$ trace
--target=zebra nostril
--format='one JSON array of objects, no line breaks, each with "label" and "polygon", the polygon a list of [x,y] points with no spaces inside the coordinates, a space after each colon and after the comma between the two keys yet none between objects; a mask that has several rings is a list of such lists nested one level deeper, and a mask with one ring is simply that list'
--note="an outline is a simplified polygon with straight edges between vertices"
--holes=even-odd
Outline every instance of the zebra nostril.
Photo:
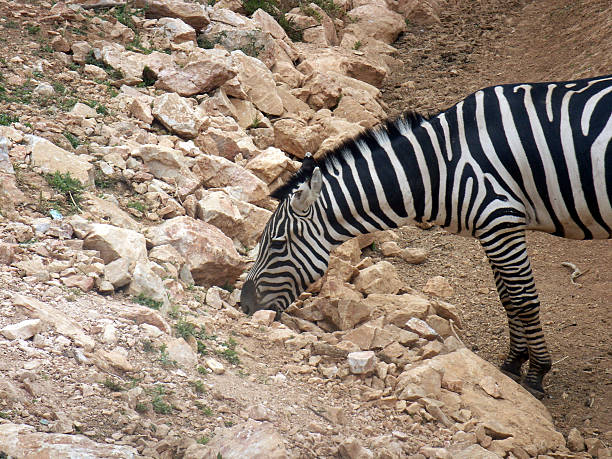
[{"label": "zebra nostril", "polygon": [[246,314],[251,314],[257,310],[257,301],[256,288],[255,283],[251,280],[246,280],[242,288],[240,299],[240,303],[242,311]]}]

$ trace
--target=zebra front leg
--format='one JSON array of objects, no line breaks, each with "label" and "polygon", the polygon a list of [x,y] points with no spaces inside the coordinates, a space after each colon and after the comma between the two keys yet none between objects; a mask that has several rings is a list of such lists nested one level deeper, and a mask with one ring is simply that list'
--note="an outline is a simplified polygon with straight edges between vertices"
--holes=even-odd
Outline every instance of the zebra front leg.
[{"label": "zebra front leg", "polygon": [[[502,282],[503,287],[499,296],[507,311],[511,336],[511,351],[502,368],[516,375],[520,371],[520,367],[526,357],[523,343],[525,343],[528,351],[529,361],[529,368],[525,377],[523,384],[534,396],[541,398],[545,395],[542,384],[543,379],[551,367],[551,359],[545,341],[539,317],[539,300],[526,248],[524,230],[504,234],[501,238],[495,238],[495,244],[483,244],[494,271]],[[505,300],[506,294],[509,301]]]}]

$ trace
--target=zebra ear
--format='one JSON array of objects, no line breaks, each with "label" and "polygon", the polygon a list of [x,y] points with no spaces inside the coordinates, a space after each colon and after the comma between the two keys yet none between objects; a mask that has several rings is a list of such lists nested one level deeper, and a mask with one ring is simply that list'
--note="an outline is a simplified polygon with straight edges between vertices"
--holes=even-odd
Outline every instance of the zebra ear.
[{"label": "zebra ear", "polygon": [[291,201],[291,207],[297,212],[302,213],[306,212],[311,205],[317,200],[320,194],[322,186],[322,175],[319,167],[316,167],[313,171],[311,178],[302,184],[295,193]]}]

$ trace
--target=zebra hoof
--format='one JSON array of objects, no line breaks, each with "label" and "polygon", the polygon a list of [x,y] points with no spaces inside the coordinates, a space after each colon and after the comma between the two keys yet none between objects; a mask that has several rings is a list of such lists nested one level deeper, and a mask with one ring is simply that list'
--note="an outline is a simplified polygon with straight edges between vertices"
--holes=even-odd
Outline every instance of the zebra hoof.
[{"label": "zebra hoof", "polygon": [[536,399],[541,400],[548,396],[547,394],[544,390],[541,385],[538,387],[534,387],[530,385],[526,382],[523,382],[522,385],[527,391],[533,395]]},{"label": "zebra hoof", "polygon": [[518,383],[521,383],[521,373],[517,374],[513,372],[507,370],[502,366],[500,366],[500,371],[513,380]]}]

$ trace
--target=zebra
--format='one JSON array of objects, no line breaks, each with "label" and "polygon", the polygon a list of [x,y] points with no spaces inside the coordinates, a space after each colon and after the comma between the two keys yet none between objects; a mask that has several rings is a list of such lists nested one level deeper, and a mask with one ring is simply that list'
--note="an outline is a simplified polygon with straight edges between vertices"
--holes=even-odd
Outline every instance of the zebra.
[{"label": "zebra", "polygon": [[522,364],[530,361],[522,384],[539,398],[545,395],[541,381],[552,366],[539,318],[539,300],[526,247],[525,232],[532,229],[571,239],[601,239],[612,238],[612,75],[572,81],[498,85],[478,90],[447,110],[430,117],[409,113],[378,128],[367,130],[317,160],[307,154],[297,174],[270,195],[280,201],[259,239],[259,253],[243,284],[240,301],[242,310],[249,314],[260,309],[284,310],[307,288],[325,274],[332,248],[357,235],[400,226],[410,222],[430,222],[456,234],[478,238],[491,266],[499,298],[508,316],[510,349],[500,369],[520,382]]}]

